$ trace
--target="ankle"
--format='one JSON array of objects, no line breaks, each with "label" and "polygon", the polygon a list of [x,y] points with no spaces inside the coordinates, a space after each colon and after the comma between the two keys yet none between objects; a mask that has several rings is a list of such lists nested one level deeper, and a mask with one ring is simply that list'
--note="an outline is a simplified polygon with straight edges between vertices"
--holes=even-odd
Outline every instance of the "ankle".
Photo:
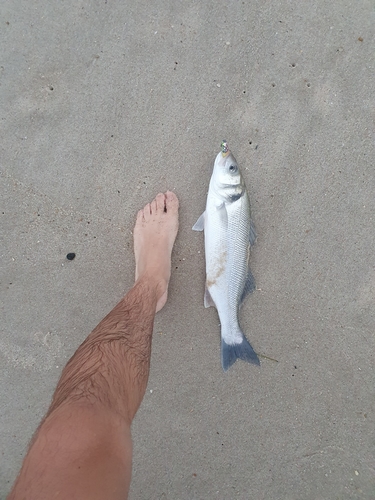
[{"label": "ankle", "polygon": [[156,276],[152,273],[145,272],[138,277],[135,283],[135,286],[142,286],[146,290],[150,291],[151,293],[155,295],[157,302],[161,298],[166,291],[168,286],[168,282],[164,279]]}]

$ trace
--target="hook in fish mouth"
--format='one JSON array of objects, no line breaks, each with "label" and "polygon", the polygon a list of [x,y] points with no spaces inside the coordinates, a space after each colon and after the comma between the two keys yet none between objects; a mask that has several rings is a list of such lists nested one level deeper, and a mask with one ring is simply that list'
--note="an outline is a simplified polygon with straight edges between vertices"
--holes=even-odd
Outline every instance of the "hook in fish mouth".
[{"label": "hook in fish mouth", "polygon": [[221,150],[223,155],[227,154],[229,150],[229,148],[228,144],[226,140],[223,140],[221,143]]}]

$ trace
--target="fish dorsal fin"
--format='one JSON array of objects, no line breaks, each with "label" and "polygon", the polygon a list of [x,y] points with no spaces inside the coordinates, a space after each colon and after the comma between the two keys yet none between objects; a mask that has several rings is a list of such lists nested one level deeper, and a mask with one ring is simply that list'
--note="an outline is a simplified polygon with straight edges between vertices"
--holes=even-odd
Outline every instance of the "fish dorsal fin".
[{"label": "fish dorsal fin", "polygon": [[255,279],[250,270],[249,268],[247,275],[245,285],[241,296],[240,303],[241,306],[245,298],[248,294],[250,294],[255,291],[256,288]]},{"label": "fish dorsal fin", "polygon": [[205,212],[203,212],[200,217],[199,217],[197,221],[192,228],[193,230],[198,231],[202,231],[204,230]]},{"label": "fish dorsal fin", "polygon": [[252,220],[250,221],[250,225],[249,242],[252,247],[255,244],[257,236],[256,233],[254,224]]}]

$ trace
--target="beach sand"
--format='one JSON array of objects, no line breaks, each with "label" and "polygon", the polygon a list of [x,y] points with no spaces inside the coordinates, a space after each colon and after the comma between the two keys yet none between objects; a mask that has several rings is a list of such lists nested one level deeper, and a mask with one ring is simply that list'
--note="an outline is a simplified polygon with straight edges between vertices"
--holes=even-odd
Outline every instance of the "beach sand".
[{"label": "beach sand", "polygon": [[[132,231],[137,211],[160,191],[173,190],[180,198],[180,229],[173,254],[169,302],[156,318],[149,385],[133,426],[134,462],[130,499],[233,499],[280,500],[373,499],[375,490],[374,457],[375,421],[375,318],[374,217],[375,209],[374,132],[375,58],[373,1],[214,1],[205,2],[104,0],[92,1],[3,0],[0,7],[1,211],[2,324],[0,342],[0,450],[0,497],[4,499],[18,472],[28,444],[48,405],[62,368],[84,338],[132,286],[134,275]],[[246,301],[239,316],[247,338],[262,357],[260,369],[239,361],[224,375],[220,363],[220,329],[216,310],[203,307],[205,273],[203,236],[190,229],[204,209],[214,158],[226,138],[244,173],[258,237],[250,262],[258,288]],[[77,255],[71,262],[65,258],[71,251]]]}]

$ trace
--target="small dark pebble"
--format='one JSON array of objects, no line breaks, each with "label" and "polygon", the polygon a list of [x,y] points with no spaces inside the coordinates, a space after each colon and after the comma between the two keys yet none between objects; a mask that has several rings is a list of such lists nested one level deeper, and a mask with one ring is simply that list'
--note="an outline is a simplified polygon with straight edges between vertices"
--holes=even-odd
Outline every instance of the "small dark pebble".
[{"label": "small dark pebble", "polygon": [[68,253],[66,257],[67,259],[71,261],[72,260],[76,257],[76,254],[74,253]]}]

